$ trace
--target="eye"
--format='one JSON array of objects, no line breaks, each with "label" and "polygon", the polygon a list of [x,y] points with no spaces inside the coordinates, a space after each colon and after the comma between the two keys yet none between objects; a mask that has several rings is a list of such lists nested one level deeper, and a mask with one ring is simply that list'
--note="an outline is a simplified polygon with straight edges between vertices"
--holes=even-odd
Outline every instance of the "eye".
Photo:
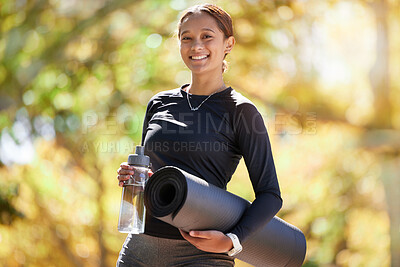
[{"label": "eye", "polygon": [[213,37],[210,35],[206,35],[208,34],[204,35],[205,40],[206,39],[211,38]]}]

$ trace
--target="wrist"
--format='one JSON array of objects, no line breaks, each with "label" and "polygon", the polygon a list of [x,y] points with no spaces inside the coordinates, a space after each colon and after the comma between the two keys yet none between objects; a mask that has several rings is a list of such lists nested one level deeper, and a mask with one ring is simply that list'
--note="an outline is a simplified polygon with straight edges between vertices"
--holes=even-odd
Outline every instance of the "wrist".
[{"label": "wrist", "polygon": [[227,253],[234,248],[233,242],[231,238],[225,234],[226,240],[227,240],[226,243],[227,244],[225,253]]}]

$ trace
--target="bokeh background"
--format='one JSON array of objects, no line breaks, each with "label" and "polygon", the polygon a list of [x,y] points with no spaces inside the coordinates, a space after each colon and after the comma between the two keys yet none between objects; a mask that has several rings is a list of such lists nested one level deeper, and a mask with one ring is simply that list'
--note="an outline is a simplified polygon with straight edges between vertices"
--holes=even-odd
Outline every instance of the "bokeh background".
[{"label": "bokeh background", "polygon": [[[173,35],[181,12],[187,7],[202,2],[185,0],[1,0],[0,5],[0,266],[114,266],[125,236],[117,231],[117,226],[121,189],[117,184],[116,170],[139,143],[146,104],[152,95],[160,91],[175,88],[190,81],[190,73],[181,60],[176,39]],[[278,216],[302,229],[308,241],[308,250],[304,266],[400,266],[400,5],[398,0],[224,0],[212,1],[227,10],[233,17],[237,44],[228,58],[230,69],[225,75],[225,81],[254,102],[263,116],[269,132],[284,203]],[[254,199],[245,164],[241,163],[228,189],[250,200]],[[236,266],[249,266],[238,260]]]}]

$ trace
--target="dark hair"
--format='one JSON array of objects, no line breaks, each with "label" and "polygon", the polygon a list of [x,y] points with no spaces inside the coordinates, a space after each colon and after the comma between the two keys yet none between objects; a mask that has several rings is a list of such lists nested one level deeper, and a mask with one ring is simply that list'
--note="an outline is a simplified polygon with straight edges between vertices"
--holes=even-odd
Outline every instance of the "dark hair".
[{"label": "dark hair", "polygon": [[[218,26],[225,36],[226,39],[233,35],[233,25],[232,20],[230,16],[226,11],[219,7],[213,4],[202,4],[200,5],[196,5],[191,7],[186,10],[180,19],[178,25],[178,38],[180,38],[181,32],[181,27],[183,23],[189,16],[203,12],[204,12],[212,16],[215,20]],[[223,72],[226,72],[228,65],[225,59],[223,62]],[[227,54],[225,54],[225,58]]]}]

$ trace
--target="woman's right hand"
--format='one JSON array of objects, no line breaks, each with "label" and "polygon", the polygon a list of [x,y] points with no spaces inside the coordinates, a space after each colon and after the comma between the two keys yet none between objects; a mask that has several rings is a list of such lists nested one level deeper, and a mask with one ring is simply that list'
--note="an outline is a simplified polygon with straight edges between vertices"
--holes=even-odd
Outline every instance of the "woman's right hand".
[{"label": "woman's right hand", "polygon": [[[117,178],[119,181],[119,185],[121,188],[124,184],[124,181],[128,180],[131,176],[132,175],[134,174],[135,168],[134,166],[130,165],[126,162],[124,162],[120,164],[120,168],[117,170],[118,176],[117,174]],[[149,176],[150,178],[153,173],[149,168]]]},{"label": "woman's right hand", "polygon": [[129,166],[127,162],[124,162],[120,164],[120,168],[117,171],[118,175],[117,178],[119,181],[119,186],[122,187],[124,183],[124,181],[128,180],[134,173],[134,166],[130,165]]}]

